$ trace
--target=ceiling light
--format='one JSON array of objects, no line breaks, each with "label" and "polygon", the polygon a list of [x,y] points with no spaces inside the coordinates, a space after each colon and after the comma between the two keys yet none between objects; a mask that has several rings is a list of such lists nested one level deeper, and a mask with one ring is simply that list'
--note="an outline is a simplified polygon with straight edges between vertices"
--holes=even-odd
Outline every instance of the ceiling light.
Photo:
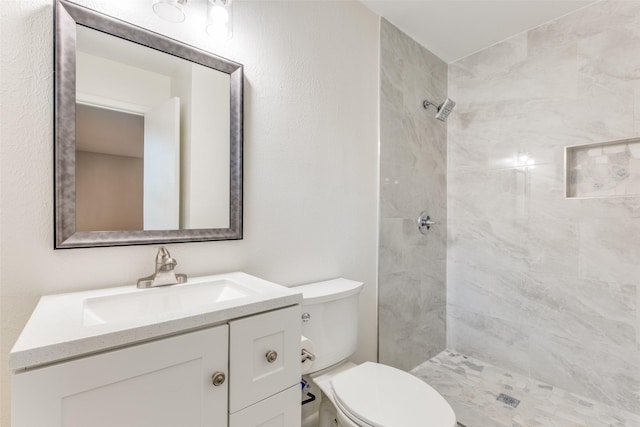
[{"label": "ceiling light", "polygon": [[232,15],[231,0],[208,0],[207,9],[207,24],[205,29],[208,35],[216,39],[227,40],[232,38],[233,34],[233,26]]},{"label": "ceiling light", "polygon": [[167,21],[175,23],[179,23],[184,21],[186,17],[184,10],[187,0],[154,0],[152,8],[157,15],[161,18]]},{"label": "ceiling light", "polygon": [[[226,40],[231,39],[233,35],[233,27],[232,10],[231,6],[232,0],[207,0],[207,11],[205,32],[210,36],[217,39]],[[186,18],[185,8],[188,0],[153,0],[152,8],[159,17],[169,22],[176,23],[183,22]]]}]

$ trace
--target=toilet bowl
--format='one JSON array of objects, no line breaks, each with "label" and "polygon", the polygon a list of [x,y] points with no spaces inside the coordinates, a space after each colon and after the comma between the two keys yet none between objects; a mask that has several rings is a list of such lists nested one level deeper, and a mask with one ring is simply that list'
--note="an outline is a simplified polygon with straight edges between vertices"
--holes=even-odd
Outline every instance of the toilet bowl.
[{"label": "toilet bowl", "polygon": [[321,391],[323,400],[319,415],[319,426],[362,427],[453,427],[457,425],[454,410],[435,389],[411,374],[383,364],[368,362],[358,365],[346,361],[355,351],[357,342],[358,298],[364,284],[345,279],[336,279],[295,287],[303,293],[302,313],[302,334],[314,343],[315,360],[308,373],[311,380]]}]

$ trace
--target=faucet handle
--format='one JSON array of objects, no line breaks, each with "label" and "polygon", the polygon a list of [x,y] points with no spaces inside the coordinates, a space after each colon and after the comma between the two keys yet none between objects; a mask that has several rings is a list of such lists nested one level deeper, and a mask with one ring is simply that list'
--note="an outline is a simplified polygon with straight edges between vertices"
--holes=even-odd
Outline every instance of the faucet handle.
[{"label": "faucet handle", "polygon": [[156,271],[172,271],[176,267],[177,263],[176,259],[171,258],[169,251],[166,247],[163,246],[159,248],[156,258]]},{"label": "faucet handle", "polygon": [[166,247],[162,246],[158,248],[155,263],[155,273],[147,277],[144,277],[138,280],[137,288],[146,288],[184,283],[187,281],[187,274],[176,274],[174,270],[177,264],[177,261],[171,257],[169,252]]},{"label": "faucet handle", "polygon": [[171,259],[170,253],[169,252],[167,248],[163,246],[162,246],[158,248],[158,251],[156,257],[156,263],[165,263],[166,261]]}]

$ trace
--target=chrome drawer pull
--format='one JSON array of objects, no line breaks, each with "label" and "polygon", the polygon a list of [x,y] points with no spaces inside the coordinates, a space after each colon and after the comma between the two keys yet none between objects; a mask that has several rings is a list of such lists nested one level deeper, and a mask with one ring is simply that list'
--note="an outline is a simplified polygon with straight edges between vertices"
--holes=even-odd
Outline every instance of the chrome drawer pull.
[{"label": "chrome drawer pull", "polygon": [[218,386],[222,385],[225,381],[226,377],[224,373],[220,372],[215,372],[212,376],[212,382],[214,386]]},{"label": "chrome drawer pull", "polygon": [[272,363],[275,362],[278,356],[276,351],[270,350],[272,351],[268,351],[265,356],[268,363]]}]

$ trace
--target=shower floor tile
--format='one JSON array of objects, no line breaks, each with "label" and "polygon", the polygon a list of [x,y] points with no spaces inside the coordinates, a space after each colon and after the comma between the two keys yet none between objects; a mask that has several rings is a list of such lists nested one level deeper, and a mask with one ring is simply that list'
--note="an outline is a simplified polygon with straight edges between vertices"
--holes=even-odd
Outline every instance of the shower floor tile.
[{"label": "shower floor tile", "polygon": [[[453,351],[446,350],[413,369],[411,373],[422,379],[443,395],[453,408],[461,425],[470,427],[640,427],[640,416],[611,407],[535,380],[491,365]],[[497,400],[502,393],[506,403]]]}]

